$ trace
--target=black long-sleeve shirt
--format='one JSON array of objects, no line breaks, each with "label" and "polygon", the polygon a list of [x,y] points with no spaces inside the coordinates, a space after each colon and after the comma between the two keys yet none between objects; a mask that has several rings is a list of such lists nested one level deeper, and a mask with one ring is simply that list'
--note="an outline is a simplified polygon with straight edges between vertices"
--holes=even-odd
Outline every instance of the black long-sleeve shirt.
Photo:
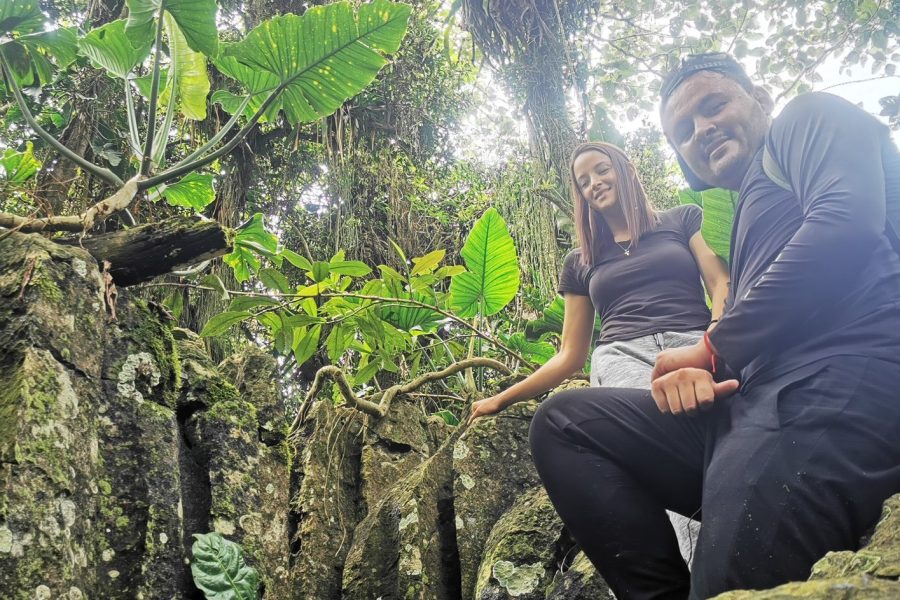
[{"label": "black long-sleeve shirt", "polygon": [[853,355],[870,356],[900,362],[900,259],[885,235],[886,197],[900,203],[900,154],[892,143],[886,127],[861,109],[833,95],[813,92],[794,99],[773,122],[764,143],[792,189],[786,191],[767,176],[762,168],[763,152],[761,148],[743,180],[732,232],[731,291],[725,313],[709,339],[730,368],[740,372],[744,386],[757,377],[765,380],[828,356]]}]

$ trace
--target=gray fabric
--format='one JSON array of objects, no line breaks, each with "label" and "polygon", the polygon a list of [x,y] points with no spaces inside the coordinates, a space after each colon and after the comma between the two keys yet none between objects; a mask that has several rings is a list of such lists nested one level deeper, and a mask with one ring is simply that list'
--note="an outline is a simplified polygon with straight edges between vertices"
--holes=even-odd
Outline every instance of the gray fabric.
[{"label": "gray fabric", "polygon": [[[642,389],[649,389],[651,373],[657,356],[661,350],[691,345],[696,343],[703,338],[704,331],[689,331],[687,332],[665,332],[653,334],[625,341],[618,341],[600,344],[592,354],[590,379],[592,387],[618,387]],[[669,517],[677,536],[682,556],[689,567],[692,561],[693,553],[701,523],[673,512],[667,511]]]},{"label": "gray fabric", "polygon": [[641,389],[650,389],[650,376],[658,353],[664,349],[691,345],[702,339],[704,331],[690,331],[686,332],[662,332],[624,341],[618,341],[600,344],[593,353],[591,363],[591,387],[623,387]]}]

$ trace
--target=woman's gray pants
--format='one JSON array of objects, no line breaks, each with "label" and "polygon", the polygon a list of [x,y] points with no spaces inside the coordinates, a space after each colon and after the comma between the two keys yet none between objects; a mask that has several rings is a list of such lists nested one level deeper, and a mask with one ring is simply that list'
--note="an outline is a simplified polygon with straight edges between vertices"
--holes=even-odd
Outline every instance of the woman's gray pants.
[{"label": "woman's gray pants", "polygon": [[[640,337],[631,340],[602,343],[594,350],[591,360],[590,382],[592,387],[613,387],[649,389],[651,374],[657,356],[661,350],[695,344],[703,338],[704,330],[683,332],[663,332]],[[677,536],[681,553],[689,567],[693,557],[693,550],[699,533],[700,523],[673,512],[667,511]]]}]

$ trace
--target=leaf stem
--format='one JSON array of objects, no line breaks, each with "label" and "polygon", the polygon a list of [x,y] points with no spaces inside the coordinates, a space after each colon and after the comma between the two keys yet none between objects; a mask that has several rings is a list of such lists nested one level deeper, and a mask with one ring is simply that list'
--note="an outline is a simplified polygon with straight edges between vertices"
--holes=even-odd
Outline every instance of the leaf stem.
[{"label": "leaf stem", "polygon": [[12,91],[18,105],[27,123],[35,132],[40,137],[61,154],[79,166],[114,186],[120,187],[125,183],[116,175],[112,171],[90,162],[69,149],[39,125],[29,109],[1,47],[0,50],[0,67]]},{"label": "leaf stem", "polygon": [[124,79],[125,87],[126,108],[129,130],[129,143],[137,159],[141,160],[143,155],[141,150],[140,139],[133,97],[130,80]]},{"label": "leaf stem", "polygon": [[253,128],[271,104],[283,90],[285,86],[279,85],[267,98],[250,120],[232,138],[229,142],[214,152],[194,161],[167,170],[157,175],[144,180],[139,183],[139,189],[144,190],[194,171],[228,153],[240,143]]},{"label": "leaf stem", "polygon": [[243,113],[253,94],[248,94],[238,109],[228,122],[209,140],[170,168],[177,168],[187,164],[197,158],[202,156],[225,136],[234,126],[237,122],[239,117]]},{"label": "leaf stem", "polygon": [[161,51],[163,27],[163,5],[161,5],[158,17],[154,50],[154,60],[151,85],[151,95],[149,100],[149,104],[147,128],[147,135],[140,170],[140,175],[147,175],[150,169],[156,124],[156,116],[159,92]]}]

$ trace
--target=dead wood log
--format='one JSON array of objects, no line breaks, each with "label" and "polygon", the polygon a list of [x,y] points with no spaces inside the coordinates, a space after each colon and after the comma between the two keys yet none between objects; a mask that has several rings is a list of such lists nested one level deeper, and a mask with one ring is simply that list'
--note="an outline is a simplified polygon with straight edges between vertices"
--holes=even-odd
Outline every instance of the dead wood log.
[{"label": "dead wood log", "polygon": [[232,234],[215,221],[201,219],[197,217],[177,217],[107,234],[101,234],[87,237],[58,240],[62,243],[80,245],[100,262],[107,260],[111,265],[109,271],[118,287],[134,285],[170,272],[181,266],[194,264],[223,255],[230,250],[233,240]]}]

